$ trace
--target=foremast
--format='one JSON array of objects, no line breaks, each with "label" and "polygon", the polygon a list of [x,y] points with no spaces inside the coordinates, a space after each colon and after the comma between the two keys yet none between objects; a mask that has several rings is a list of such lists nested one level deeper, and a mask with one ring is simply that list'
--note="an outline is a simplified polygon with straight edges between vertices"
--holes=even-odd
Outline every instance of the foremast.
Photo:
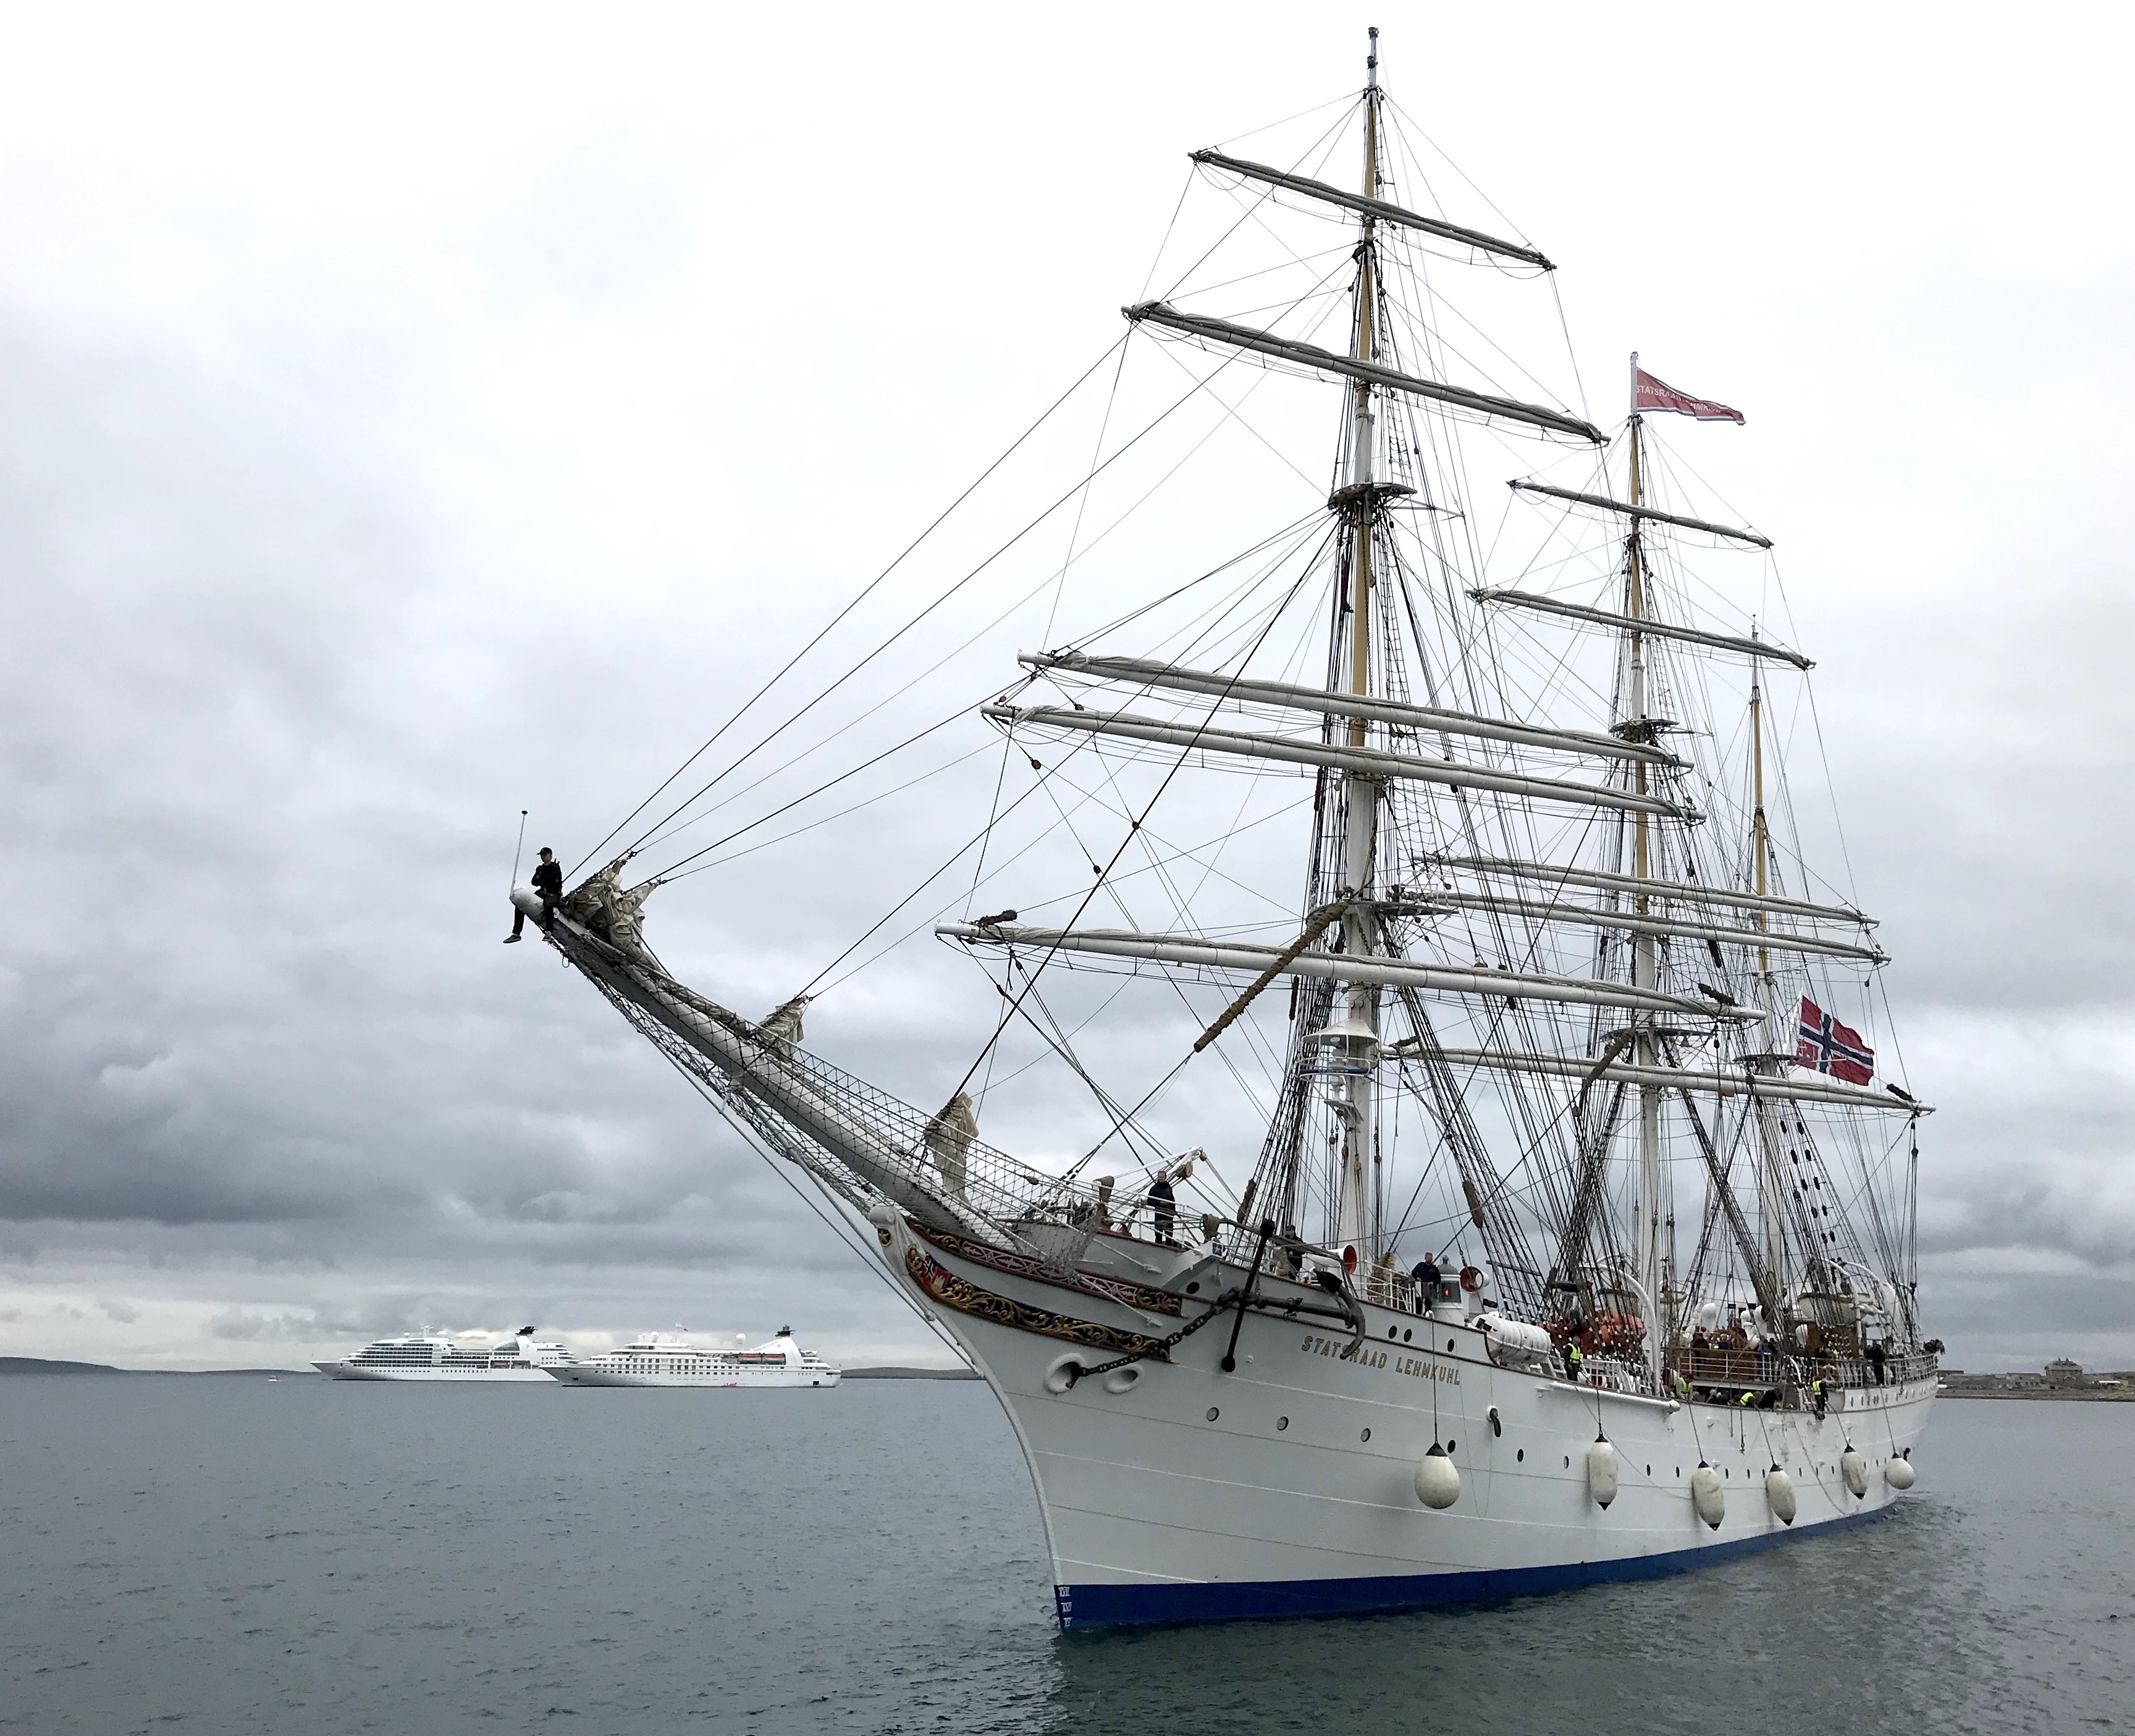
[{"label": "foremast", "polygon": [[[1343,1055],[1340,1162],[1335,1188],[1333,1239],[1352,1268],[1376,1251],[1376,1113],[1380,1045],[1380,988],[1373,982],[1342,982],[1338,1016],[1323,1036],[1332,1051]],[[1356,379],[1347,486],[1336,498],[1352,521],[1353,548],[1348,601],[1350,693],[1361,698],[1370,694],[1375,423],[1371,382]],[[1351,769],[1343,773],[1343,832],[1340,874],[1344,952],[1355,958],[1382,952],[1376,914],[1370,905],[1384,783]],[[1363,364],[1377,360],[1375,216],[1367,208],[1360,218],[1352,357]],[[1374,26],[1368,62],[1362,196],[1368,201],[1377,199],[1380,99]],[[1359,714],[1348,722],[1348,743],[1358,749],[1366,745],[1367,720]]]}]

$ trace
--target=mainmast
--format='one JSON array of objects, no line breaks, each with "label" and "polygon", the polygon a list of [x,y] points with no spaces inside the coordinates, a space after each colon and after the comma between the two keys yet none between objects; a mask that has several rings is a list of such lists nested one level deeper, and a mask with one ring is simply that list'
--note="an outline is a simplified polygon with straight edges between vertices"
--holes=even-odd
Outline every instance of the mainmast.
[{"label": "mainmast", "polygon": [[[1663,1326],[1658,1307],[1661,1292],[1661,1087],[1642,1082],[1639,1087],[1639,1162],[1634,1244],[1637,1282],[1642,1287],[1649,1346],[1657,1344]],[[1634,516],[1627,538],[1628,613],[1633,623],[1629,636],[1629,706],[1624,725],[1637,740],[1650,744],[1654,734],[1648,713],[1645,636],[1638,625],[1646,615],[1641,521]],[[1629,504],[1643,506],[1642,420],[1636,410],[1637,355],[1632,355],[1633,411],[1629,421]],[[1650,991],[1657,986],[1657,938],[1649,929],[1633,935],[1633,986]],[[1653,879],[1651,817],[1642,809],[1635,814],[1634,878],[1640,883]],[[1638,1064],[1653,1068],[1661,1062],[1653,1014],[1633,1014]],[[1634,764],[1634,790],[1642,798],[1648,793],[1648,764],[1641,759]],[[1650,898],[1642,890],[1634,895],[1634,912],[1643,918],[1649,913]]]},{"label": "mainmast", "polygon": [[[1345,983],[1341,1009],[1326,1038],[1348,1052],[1341,1097],[1335,1105],[1342,1123],[1341,1161],[1335,1186],[1333,1243],[1364,1260],[1375,1254],[1376,1088],[1379,1048],[1379,989],[1374,983]],[[1348,485],[1340,496],[1353,521],[1350,598],[1350,692],[1358,696],[1370,693],[1374,419],[1371,383],[1359,377],[1353,385],[1353,415]],[[1372,881],[1382,783],[1368,775],[1351,770],[1343,773],[1342,894],[1351,900],[1343,917],[1345,951],[1353,957],[1380,952],[1377,919],[1365,902]],[[1353,360],[1374,361],[1376,297],[1375,216],[1368,207],[1361,216]],[[1367,201],[1377,199],[1379,93],[1374,26],[1368,59],[1363,195]],[[1353,748],[1365,745],[1367,720],[1357,715],[1348,723],[1348,740]]]}]

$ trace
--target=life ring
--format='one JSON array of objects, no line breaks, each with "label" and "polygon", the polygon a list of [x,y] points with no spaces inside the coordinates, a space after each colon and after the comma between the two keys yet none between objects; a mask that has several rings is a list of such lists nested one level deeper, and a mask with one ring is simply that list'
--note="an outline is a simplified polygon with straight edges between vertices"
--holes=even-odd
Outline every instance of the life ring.
[{"label": "life ring", "polygon": [[1469,1293],[1479,1293],[1484,1287],[1484,1278],[1482,1272],[1476,1267],[1471,1265],[1462,1268],[1460,1276],[1460,1282],[1463,1290]]}]

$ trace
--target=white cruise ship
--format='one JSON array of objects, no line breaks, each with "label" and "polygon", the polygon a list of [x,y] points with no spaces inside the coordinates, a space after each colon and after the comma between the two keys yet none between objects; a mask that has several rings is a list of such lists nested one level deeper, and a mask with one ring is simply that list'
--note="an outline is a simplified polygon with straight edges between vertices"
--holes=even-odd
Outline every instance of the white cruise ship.
[{"label": "white cruise ship", "polygon": [[598,1357],[582,1361],[568,1360],[549,1366],[545,1373],[564,1384],[599,1386],[709,1388],[790,1388],[836,1386],[843,1378],[838,1365],[796,1345],[790,1328],[782,1326],[772,1341],[747,1351],[703,1348],[684,1338],[663,1338],[653,1333]]},{"label": "white cruise ship", "polygon": [[330,1379],[352,1380],[523,1382],[545,1382],[552,1370],[571,1364],[571,1355],[560,1342],[534,1343],[530,1326],[508,1340],[468,1346],[440,1336],[411,1334],[373,1341],[345,1361],[316,1361],[313,1365]]}]

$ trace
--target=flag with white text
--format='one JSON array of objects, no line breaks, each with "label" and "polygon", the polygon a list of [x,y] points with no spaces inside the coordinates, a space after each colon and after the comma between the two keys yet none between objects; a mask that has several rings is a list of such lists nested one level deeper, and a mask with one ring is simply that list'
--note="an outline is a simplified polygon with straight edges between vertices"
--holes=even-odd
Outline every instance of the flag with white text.
[{"label": "flag with white text", "polygon": [[1634,410],[1640,411],[1658,411],[1683,414],[1703,420],[1728,419],[1742,425],[1746,419],[1740,411],[1716,402],[1698,399],[1671,386],[1641,369],[1634,369]]}]

